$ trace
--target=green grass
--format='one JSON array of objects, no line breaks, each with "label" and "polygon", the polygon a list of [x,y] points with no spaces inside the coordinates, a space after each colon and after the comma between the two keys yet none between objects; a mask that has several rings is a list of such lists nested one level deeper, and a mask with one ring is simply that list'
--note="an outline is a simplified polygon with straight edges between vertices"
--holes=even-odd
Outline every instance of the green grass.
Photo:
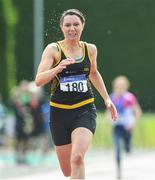
[{"label": "green grass", "polygon": [[[143,148],[155,148],[155,114],[149,114],[145,113],[139,120],[137,123],[135,130],[134,128],[132,143],[133,143],[134,147]],[[109,122],[111,121],[106,120],[106,117],[104,112],[98,112],[97,121],[97,126],[95,134],[93,139],[92,146],[95,147],[99,147],[110,148],[113,146],[112,131],[112,123]]]}]

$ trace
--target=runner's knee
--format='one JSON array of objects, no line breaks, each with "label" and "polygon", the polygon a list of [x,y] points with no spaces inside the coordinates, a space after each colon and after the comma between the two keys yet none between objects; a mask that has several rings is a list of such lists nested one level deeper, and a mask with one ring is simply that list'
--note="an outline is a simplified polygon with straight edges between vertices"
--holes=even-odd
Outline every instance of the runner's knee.
[{"label": "runner's knee", "polygon": [[76,153],[78,154],[74,154],[71,159],[71,163],[78,165],[82,164],[83,162],[83,155],[80,153]]}]

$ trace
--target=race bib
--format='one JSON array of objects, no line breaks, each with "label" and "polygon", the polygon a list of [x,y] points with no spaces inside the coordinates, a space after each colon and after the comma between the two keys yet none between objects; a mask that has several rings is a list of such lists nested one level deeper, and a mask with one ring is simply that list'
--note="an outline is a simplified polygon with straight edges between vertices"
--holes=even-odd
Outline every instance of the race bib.
[{"label": "race bib", "polygon": [[65,92],[87,92],[88,90],[86,75],[82,74],[83,75],[76,75],[65,77],[61,77],[60,80],[60,89]]}]

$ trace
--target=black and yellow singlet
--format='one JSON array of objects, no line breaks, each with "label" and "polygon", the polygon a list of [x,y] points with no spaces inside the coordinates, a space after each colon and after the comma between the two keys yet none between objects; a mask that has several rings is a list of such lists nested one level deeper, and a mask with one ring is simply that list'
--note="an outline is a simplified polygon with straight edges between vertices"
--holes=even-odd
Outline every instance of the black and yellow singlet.
[{"label": "black and yellow singlet", "polygon": [[[87,43],[85,42],[81,42],[83,50],[83,57],[80,58],[75,60],[76,61],[75,63],[70,65],[60,73],[52,80],[51,89],[51,98],[50,105],[58,108],[67,109],[74,109],[85,105],[90,104],[94,102],[94,98],[91,86],[91,84],[88,77],[90,72],[91,59],[90,59],[87,47]],[[58,65],[62,60],[67,58],[62,48],[58,42],[57,45],[61,54],[60,59],[60,61],[56,64]]]}]

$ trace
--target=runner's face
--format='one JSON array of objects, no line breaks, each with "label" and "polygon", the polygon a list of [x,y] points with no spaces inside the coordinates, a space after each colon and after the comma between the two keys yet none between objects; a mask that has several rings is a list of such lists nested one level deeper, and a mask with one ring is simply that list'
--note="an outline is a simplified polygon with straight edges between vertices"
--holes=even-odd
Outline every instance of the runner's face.
[{"label": "runner's face", "polygon": [[61,29],[64,35],[65,39],[70,40],[80,40],[80,39],[84,25],[82,23],[79,17],[75,15],[66,15],[64,18],[63,22],[61,26]]}]

